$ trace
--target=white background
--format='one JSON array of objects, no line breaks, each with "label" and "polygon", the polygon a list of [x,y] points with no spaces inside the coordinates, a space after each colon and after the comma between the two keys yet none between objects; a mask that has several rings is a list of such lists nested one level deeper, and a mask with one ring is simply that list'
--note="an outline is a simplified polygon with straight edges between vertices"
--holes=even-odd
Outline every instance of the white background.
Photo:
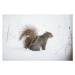
[{"label": "white background", "polygon": [[[21,75],[25,75],[25,74],[29,75],[31,74],[35,75],[35,74],[39,75],[38,74],[48,75],[52,74],[50,75],[57,75],[55,74],[61,75],[59,74],[64,75],[62,74],[74,75],[75,63],[75,55],[73,55],[73,58],[74,58],[73,61],[69,62],[71,61],[64,62],[66,61],[60,61],[62,62],[56,61],[9,61],[11,62],[7,61],[2,61],[2,45],[1,43],[0,54],[0,72],[1,70],[0,74],[3,75],[7,74],[10,75],[10,74],[12,75],[16,74]],[[74,7],[75,7],[74,5],[74,1],[72,0],[68,1],[68,0],[59,1],[61,0],[54,1],[54,0],[52,1],[48,0],[50,1],[45,0],[47,1],[34,1],[34,0],[30,2],[29,0],[27,1],[23,0],[25,1],[23,3],[22,0],[21,1],[20,3],[20,1],[16,1],[2,0],[0,3],[0,27],[1,25],[0,29],[1,28],[0,30],[2,31],[2,14],[73,14],[73,16],[75,12]],[[73,54],[75,53],[74,48],[73,49]],[[2,40],[2,36],[0,38],[1,42]],[[75,24],[74,22],[73,25]],[[2,34],[2,32],[0,33]],[[74,38],[73,40],[75,40]],[[75,44],[74,42],[73,44]],[[74,29],[74,26],[73,27]]]},{"label": "white background", "polygon": [[[35,14],[31,15],[32,14],[28,15],[29,14],[25,15],[21,15],[23,14],[17,15],[11,15],[7,14],[9,15],[3,15],[3,39],[2,37],[3,41],[3,60],[40,60],[40,61],[44,60],[48,61],[47,60],[53,61],[51,60],[72,60],[72,54],[73,56],[72,51],[73,53],[72,48],[72,39],[71,39],[73,35],[72,34],[72,24],[73,20],[72,22],[73,17],[72,14],[67,14],[69,15],[63,14],[65,15],[61,14],[62,15],[58,14],[59,15],[55,14],[56,15],[50,14],[45,14],[41,15],[43,14],[38,15],[40,14],[33,15]],[[20,41],[19,39],[20,37],[21,31],[23,31],[23,30],[27,24],[29,26],[31,27],[32,24],[32,28],[34,26],[37,30],[37,35],[41,35],[45,33],[47,31],[52,33],[53,37],[54,38],[49,38],[46,45],[46,49],[44,50],[36,51],[32,51],[28,49],[25,49],[23,46],[23,40]]]}]

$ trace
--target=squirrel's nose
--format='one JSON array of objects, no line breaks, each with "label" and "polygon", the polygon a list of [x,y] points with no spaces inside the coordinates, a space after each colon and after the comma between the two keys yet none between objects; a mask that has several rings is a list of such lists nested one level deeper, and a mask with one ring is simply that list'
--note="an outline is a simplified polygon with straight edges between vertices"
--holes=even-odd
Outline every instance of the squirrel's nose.
[{"label": "squirrel's nose", "polygon": [[53,38],[53,35],[52,36]]}]

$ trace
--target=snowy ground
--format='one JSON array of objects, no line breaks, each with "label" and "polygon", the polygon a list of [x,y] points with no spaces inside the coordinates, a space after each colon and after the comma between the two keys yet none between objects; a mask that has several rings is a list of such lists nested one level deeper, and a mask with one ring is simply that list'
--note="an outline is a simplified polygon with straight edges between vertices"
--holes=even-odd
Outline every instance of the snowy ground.
[{"label": "snowy ground", "polygon": [[[3,15],[3,60],[20,60],[18,61],[23,60],[21,61],[25,60],[29,60],[27,61],[32,60],[30,61],[36,60],[34,61],[41,60],[39,61],[48,60],[72,60],[73,51],[71,50],[73,50],[72,45],[72,37],[73,39],[72,34],[72,15]],[[25,26],[26,25],[28,24],[32,25],[36,27],[38,31],[38,35],[40,35],[44,33],[46,31],[50,32],[52,33],[54,37],[50,39],[49,38],[46,46],[46,50],[35,51],[31,51],[31,50],[23,48],[23,40],[20,41],[19,38],[21,32]]]}]

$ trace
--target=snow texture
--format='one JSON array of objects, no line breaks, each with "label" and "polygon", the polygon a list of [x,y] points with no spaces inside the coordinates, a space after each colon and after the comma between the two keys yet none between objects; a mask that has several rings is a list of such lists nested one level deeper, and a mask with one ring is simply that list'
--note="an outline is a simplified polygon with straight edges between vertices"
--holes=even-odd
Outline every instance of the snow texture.
[{"label": "snow texture", "polygon": [[[73,39],[72,34],[73,36],[72,31],[72,22],[73,16],[71,15],[45,15],[47,14],[43,15],[41,14],[39,15],[3,15],[3,39],[2,37],[3,41],[3,60],[6,61],[10,61],[8,60],[13,61],[11,60],[16,61],[55,61],[62,60],[60,61],[65,60],[73,60],[72,54],[73,56],[72,37]],[[28,49],[25,49],[23,46],[23,41],[24,39],[20,41],[19,39],[21,32],[25,27],[27,25],[32,25],[37,28],[38,35],[42,35],[43,33],[47,31],[52,33],[53,34],[53,38],[48,39],[48,41],[46,46],[46,50],[42,50],[42,49],[39,51],[32,51]]]}]

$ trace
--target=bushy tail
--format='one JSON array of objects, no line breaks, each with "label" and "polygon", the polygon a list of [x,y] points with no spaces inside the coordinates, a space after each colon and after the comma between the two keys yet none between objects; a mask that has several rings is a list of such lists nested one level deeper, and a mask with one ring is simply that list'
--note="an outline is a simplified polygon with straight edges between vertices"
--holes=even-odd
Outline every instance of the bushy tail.
[{"label": "bushy tail", "polygon": [[28,25],[22,32],[21,37],[20,35],[20,40],[24,37],[26,36],[27,38],[27,36],[31,38],[35,38],[37,34],[37,32],[36,28],[32,27],[28,27]]}]

